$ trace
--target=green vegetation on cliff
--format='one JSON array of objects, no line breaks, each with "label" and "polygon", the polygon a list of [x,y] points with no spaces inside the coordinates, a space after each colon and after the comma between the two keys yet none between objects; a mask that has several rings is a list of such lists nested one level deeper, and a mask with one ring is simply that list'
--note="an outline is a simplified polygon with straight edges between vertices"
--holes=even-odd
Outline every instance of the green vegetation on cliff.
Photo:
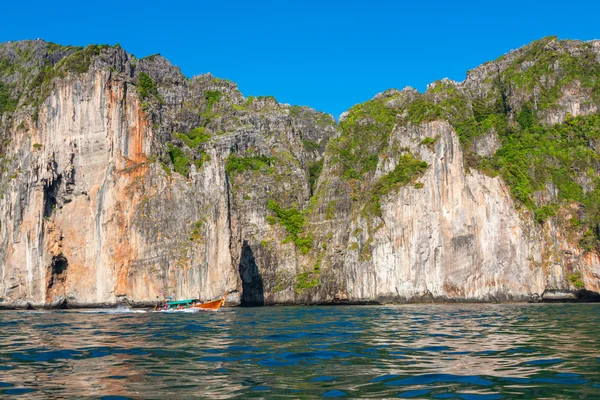
[{"label": "green vegetation on cliff", "polygon": [[148,98],[152,95],[154,96],[158,96],[158,92],[157,87],[155,83],[148,74],[144,72],[140,72],[138,79],[138,86],[137,88],[140,99],[144,100],[144,99]]},{"label": "green vegetation on cliff", "polygon": [[309,183],[311,188],[311,192],[314,192],[314,189],[317,181],[322,171],[324,161],[322,158],[321,160],[313,162],[314,163],[309,164],[308,168],[309,178]]},{"label": "green vegetation on cliff", "polygon": [[17,105],[17,101],[12,98],[8,86],[2,81],[0,81],[0,116],[5,112],[11,112],[15,110]]},{"label": "green vegetation on cliff", "polygon": [[[32,105],[34,109],[34,119],[37,119],[37,110],[44,100],[50,95],[55,80],[64,78],[70,74],[78,75],[88,71],[94,59],[105,49],[111,47],[107,45],[90,45],[85,47],[73,46],[65,46],[36,40],[32,41],[13,42],[2,44],[3,48],[0,52],[0,114],[14,111],[22,99],[24,105]],[[11,54],[10,58],[5,58],[2,54]]]},{"label": "green vegetation on cliff", "polygon": [[296,278],[295,290],[301,294],[304,290],[310,289],[321,284],[319,279],[318,274],[314,273],[304,272],[299,275]]},{"label": "green vegetation on cliff", "polygon": [[202,127],[196,127],[186,134],[182,133],[176,133],[175,136],[184,142],[185,145],[191,149],[195,149],[199,147],[203,143],[205,143],[211,139],[212,135],[207,132],[206,128]]},{"label": "green vegetation on cliff", "polygon": [[376,181],[371,190],[372,200],[367,203],[372,207],[376,215],[381,216],[381,211],[380,198],[395,189],[413,182],[425,173],[428,167],[427,163],[414,157],[409,153],[398,157],[397,163],[394,169],[387,174],[381,177]]},{"label": "green vegetation on cliff", "polygon": [[213,105],[219,101],[222,95],[221,91],[217,90],[208,90],[204,92],[204,93],[207,104],[206,107],[207,107],[207,111],[212,111],[212,109]]},{"label": "green vegetation on cliff", "polygon": [[267,205],[267,209],[273,212],[274,216],[267,216],[267,221],[270,223],[278,223],[285,228],[288,234],[283,243],[293,241],[303,254],[307,254],[312,247],[312,236],[310,233],[304,236],[305,218],[303,213],[296,208],[282,208],[279,203],[269,198]]},{"label": "green vegetation on cliff", "polygon": [[238,173],[242,173],[246,171],[255,171],[266,170],[272,164],[273,160],[271,157],[263,156],[249,156],[245,157],[232,154],[227,159],[226,163],[225,168],[228,174]]},{"label": "green vegetation on cliff", "polygon": [[330,142],[329,150],[333,157],[333,163],[339,165],[341,176],[344,180],[361,179],[364,175],[375,171],[379,159],[378,155],[385,147],[396,119],[396,111],[386,105],[390,98],[374,99],[362,104],[357,105],[350,109],[346,118],[340,123],[343,133],[339,138]]},{"label": "green vegetation on cliff", "polygon": [[[353,201],[351,212],[364,209],[380,215],[380,198],[403,185],[423,186],[418,180],[429,166],[415,157],[422,148],[412,147],[413,153],[391,147],[390,137],[395,126],[415,125],[441,119],[449,121],[457,132],[463,151],[466,168],[502,178],[508,186],[518,206],[535,217],[536,222],[559,221],[577,231],[582,249],[591,250],[597,247],[600,218],[600,116],[596,113],[600,102],[600,65],[597,52],[591,44],[557,40],[551,37],[533,43],[470,72],[467,81],[460,83],[444,80],[432,83],[424,94],[413,90],[387,92],[352,108],[339,124],[341,134],[329,142],[327,149],[330,160],[325,172],[329,180],[341,179],[342,185],[335,184],[335,189],[348,193]],[[288,154],[287,164],[303,168],[313,193],[323,169],[322,147],[328,140],[313,133],[324,126],[336,125],[329,116],[315,112],[306,107],[280,107],[272,97],[244,98],[218,79],[206,78],[206,82],[198,80],[197,92],[177,117],[191,118],[176,128],[184,132],[191,126],[203,125],[188,132],[174,134],[178,139],[167,145],[162,161],[172,164],[176,172],[188,177],[192,164],[200,168],[206,159],[205,144],[217,142],[220,134],[260,125],[260,134],[268,136],[271,144],[281,145],[290,131],[276,132],[282,120],[294,129],[310,126],[311,132],[301,131],[297,149],[273,150],[272,156],[247,156],[232,154],[227,159],[225,169],[231,176],[251,171],[257,174],[277,171],[275,183],[288,182],[291,168],[283,173],[283,154]],[[40,63],[30,62],[39,52],[25,46],[17,52],[17,62],[0,57],[0,114],[15,111],[18,104],[39,106],[55,88],[54,80],[85,73],[93,65],[102,65],[107,46],[68,47],[47,43]],[[141,100],[159,99],[158,86],[166,90],[160,74],[144,63],[144,71],[137,74],[137,91]],[[270,208],[274,219],[289,231],[291,239],[297,244],[309,237],[289,230],[285,212],[296,210],[281,208],[278,203]],[[491,152],[476,152],[479,143],[489,136],[498,142]],[[435,151],[438,138],[433,134],[415,143]],[[306,199],[289,201],[278,193],[272,196],[285,204],[296,204],[301,210]],[[335,202],[326,197],[323,209],[331,216],[335,214]],[[383,168],[391,163],[397,167],[376,180],[377,167]],[[575,118],[565,115],[567,109],[582,114]],[[10,77],[20,74],[18,85]],[[156,126],[165,119],[154,119]]]},{"label": "green vegetation on cliff", "polygon": [[[541,89],[537,101],[537,108],[541,110],[556,107],[556,101],[560,98],[562,89],[577,81],[585,89],[589,89],[593,101],[600,102],[600,66],[590,44],[571,41],[559,41],[556,37],[552,36],[534,42],[525,48],[518,57],[503,73],[503,80],[518,89],[528,93]],[[577,51],[570,51],[573,45],[577,45]]]},{"label": "green vegetation on cliff", "polygon": [[572,285],[579,289],[581,289],[585,287],[585,285],[582,279],[582,275],[581,272],[576,272],[570,275],[569,274],[568,280]]},{"label": "green vegetation on cliff", "polygon": [[184,176],[187,177],[189,173],[190,160],[185,154],[182,149],[169,143],[168,146],[168,152],[170,160],[173,164],[173,167],[175,171]]},{"label": "green vegetation on cliff", "polygon": [[[418,124],[445,119],[454,126],[462,146],[466,169],[479,169],[490,176],[502,176],[518,203],[532,212],[539,223],[556,215],[562,207],[576,203],[569,226],[584,233],[581,244],[586,250],[598,246],[598,224],[600,220],[600,116],[596,114],[574,118],[568,117],[560,124],[549,123],[563,106],[557,102],[562,97],[574,93],[582,98],[580,107],[594,110],[600,107],[600,65],[590,43],[559,41],[551,37],[533,43],[510,55],[510,61],[502,68],[488,68],[486,74],[474,90],[466,84],[445,80],[434,82],[423,95],[413,90],[388,92],[362,104],[352,107],[340,124],[342,136],[330,142],[328,149],[336,173],[345,181],[355,182],[352,196],[379,215],[379,198],[393,187],[411,182],[417,187],[423,186],[414,180],[427,168],[426,164],[389,148],[389,137],[395,125]],[[474,146],[477,141],[485,140],[484,135],[495,135],[500,147],[490,157],[475,154]],[[371,178],[381,159],[390,156],[399,159],[398,169],[376,181]],[[433,151],[438,138],[428,137],[419,143]],[[362,196],[361,191],[371,195]]]},{"label": "green vegetation on cliff", "polygon": [[99,55],[102,50],[111,46],[107,45],[90,45],[83,48],[78,48],[74,53],[62,60],[62,63],[66,72],[72,72],[78,74],[82,74],[87,72],[94,58]]},{"label": "green vegetation on cliff", "polygon": [[[558,196],[557,200],[571,200],[591,206],[599,202],[597,185],[598,177],[594,168],[600,161],[600,154],[589,144],[600,143],[600,115],[572,118],[561,124],[550,126],[531,124],[527,128],[509,132],[501,136],[503,146],[490,158],[484,158],[478,163],[484,171],[499,173],[510,186],[516,198],[531,209],[535,209],[536,203],[533,197],[535,190],[545,190],[548,183],[555,185]],[[594,189],[586,192],[579,182],[588,181]]]}]

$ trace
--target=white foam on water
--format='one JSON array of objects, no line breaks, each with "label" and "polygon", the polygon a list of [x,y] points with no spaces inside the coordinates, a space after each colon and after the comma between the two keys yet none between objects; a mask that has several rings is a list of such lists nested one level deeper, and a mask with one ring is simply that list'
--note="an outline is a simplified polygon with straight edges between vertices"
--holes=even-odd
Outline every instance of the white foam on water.
[{"label": "white foam on water", "polygon": [[129,307],[121,305],[114,309],[104,309],[86,310],[76,311],[79,312],[83,313],[102,314],[114,314],[137,313],[146,313],[147,311],[148,310],[144,310],[132,309]]},{"label": "white foam on water", "polygon": [[196,308],[187,308],[185,309],[175,309],[163,310],[159,310],[156,312],[173,313],[182,313],[180,312],[187,313],[195,313],[200,311],[200,309]]},{"label": "white foam on water", "polygon": [[145,313],[148,311],[144,310],[135,310],[130,308],[130,307],[120,305],[115,309],[108,310],[108,313],[114,314],[123,313]]}]

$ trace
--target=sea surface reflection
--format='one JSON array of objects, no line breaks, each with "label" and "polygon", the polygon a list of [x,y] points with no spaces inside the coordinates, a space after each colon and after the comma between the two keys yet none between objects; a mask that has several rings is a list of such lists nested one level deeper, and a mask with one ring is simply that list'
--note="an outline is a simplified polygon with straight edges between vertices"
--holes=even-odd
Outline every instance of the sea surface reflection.
[{"label": "sea surface reflection", "polygon": [[139,398],[292,398],[323,397],[475,399],[530,398],[600,398],[600,304],[530,304],[474,305],[412,305],[388,306],[223,308],[217,312],[176,314],[93,311],[0,311],[0,397],[15,395],[24,398],[104,397]]}]

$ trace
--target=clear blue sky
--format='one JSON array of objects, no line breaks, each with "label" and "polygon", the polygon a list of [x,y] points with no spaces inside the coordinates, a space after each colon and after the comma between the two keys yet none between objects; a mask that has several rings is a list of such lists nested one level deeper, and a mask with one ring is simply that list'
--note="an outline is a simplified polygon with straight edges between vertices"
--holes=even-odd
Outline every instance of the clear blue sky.
[{"label": "clear blue sky", "polygon": [[6,1],[1,7],[0,41],[40,38],[62,44],[83,45],[94,43],[118,44],[139,58],[159,52],[189,76],[209,72],[216,76],[235,81],[245,95],[273,95],[281,102],[308,106],[337,115],[355,104],[365,101],[387,88],[412,86],[422,91],[429,82],[446,77],[463,81],[467,70],[539,38],[550,35],[566,38],[588,40],[600,37],[600,1],[546,1],[508,0],[497,2],[470,1],[448,2],[420,0],[410,1],[325,1],[187,1],[56,1]]}]

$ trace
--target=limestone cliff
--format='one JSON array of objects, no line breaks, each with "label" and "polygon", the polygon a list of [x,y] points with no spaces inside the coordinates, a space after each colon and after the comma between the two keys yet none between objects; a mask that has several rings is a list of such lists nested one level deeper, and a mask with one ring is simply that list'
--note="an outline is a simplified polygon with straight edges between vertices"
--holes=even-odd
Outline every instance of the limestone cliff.
[{"label": "limestone cliff", "polygon": [[527,300],[540,295],[588,298],[600,289],[600,262],[598,250],[599,168],[600,42],[570,42],[547,38],[470,71],[465,82],[437,81],[423,95],[411,89],[387,91],[345,113],[338,125],[331,116],[303,107],[280,104],[272,97],[245,98],[232,82],[204,75],[189,79],[160,55],[138,59],[116,46],[65,47],[41,41],[11,42],[0,45],[0,173],[0,306],[89,305],[153,302],[161,290],[172,297],[210,299],[235,289],[228,301],[249,305],[346,302],[467,301]]}]

